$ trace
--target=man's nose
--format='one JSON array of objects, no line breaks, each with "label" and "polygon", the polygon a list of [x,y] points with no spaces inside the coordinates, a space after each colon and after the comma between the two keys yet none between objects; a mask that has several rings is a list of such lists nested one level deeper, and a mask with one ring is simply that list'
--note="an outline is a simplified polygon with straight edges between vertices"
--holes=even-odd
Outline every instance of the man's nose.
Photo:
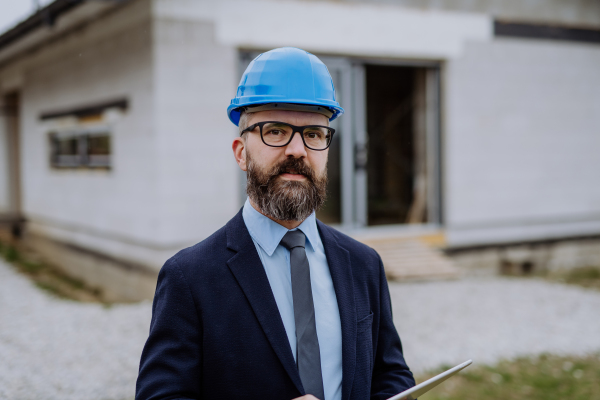
[{"label": "man's nose", "polygon": [[305,157],[307,156],[306,149],[303,141],[300,132],[295,132],[290,143],[286,146],[285,155],[288,156],[292,156],[296,158]]}]

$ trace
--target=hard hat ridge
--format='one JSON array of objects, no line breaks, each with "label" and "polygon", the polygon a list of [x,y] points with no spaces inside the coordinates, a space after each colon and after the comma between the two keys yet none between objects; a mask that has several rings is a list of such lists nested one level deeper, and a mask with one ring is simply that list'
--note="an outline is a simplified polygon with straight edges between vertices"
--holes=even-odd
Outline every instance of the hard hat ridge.
[{"label": "hard hat ridge", "polygon": [[291,47],[285,47],[272,50],[261,54],[249,64],[240,81],[235,98],[232,99],[227,111],[229,118],[234,124],[238,125],[241,112],[248,107],[271,104],[276,104],[277,109],[292,108],[296,109],[292,105],[318,106],[309,108],[304,111],[325,113],[319,107],[327,109],[332,115],[328,117],[331,122],[345,111],[336,100],[333,82],[328,70],[324,63],[312,54],[300,49]]}]

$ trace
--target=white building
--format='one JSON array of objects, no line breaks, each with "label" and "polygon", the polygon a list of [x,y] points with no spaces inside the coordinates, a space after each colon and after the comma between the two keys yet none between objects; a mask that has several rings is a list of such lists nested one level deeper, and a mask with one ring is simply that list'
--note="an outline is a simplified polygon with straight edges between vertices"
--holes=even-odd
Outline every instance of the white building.
[{"label": "white building", "polygon": [[0,36],[0,214],[5,222],[24,220],[25,239],[37,250],[73,274],[105,289],[109,297],[131,299],[152,296],[157,271],[170,255],[209,236],[236,213],[244,200],[243,179],[229,148],[237,131],[225,114],[245,65],[259,52],[282,46],[296,46],[319,55],[331,71],[345,115],[334,123],[337,133],[329,155],[330,197],[319,218],[361,237],[430,236],[465,264],[495,266],[512,261],[545,267],[600,263],[600,105],[600,2],[589,0],[502,1],[496,0],[465,1],[403,0],[392,1],[150,0],[108,1],[57,0]]}]

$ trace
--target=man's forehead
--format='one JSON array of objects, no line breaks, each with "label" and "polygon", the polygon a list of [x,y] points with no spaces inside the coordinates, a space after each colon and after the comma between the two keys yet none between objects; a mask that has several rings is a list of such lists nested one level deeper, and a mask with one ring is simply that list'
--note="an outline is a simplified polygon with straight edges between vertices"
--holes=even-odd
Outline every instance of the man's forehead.
[{"label": "man's forehead", "polygon": [[329,122],[328,118],[322,114],[318,113],[299,111],[268,110],[267,110],[265,111],[260,111],[250,114],[249,117],[248,125],[263,121],[276,121],[285,122],[290,124],[299,126],[308,125],[319,125],[328,126]]}]

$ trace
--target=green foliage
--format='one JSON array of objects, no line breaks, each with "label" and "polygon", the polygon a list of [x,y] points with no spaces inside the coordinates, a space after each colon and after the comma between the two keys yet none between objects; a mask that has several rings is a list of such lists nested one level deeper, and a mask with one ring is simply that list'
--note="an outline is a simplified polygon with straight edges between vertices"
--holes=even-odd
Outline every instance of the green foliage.
[{"label": "green foliage", "polygon": [[[503,361],[494,366],[472,366],[419,398],[423,400],[560,400],[566,399],[573,400],[583,400],[600,399],[600,355],[591,355],[587,357],[564,357],[544,354],[538,357],[528,358],[521,358],[511,361]],[[420,382],[436,374],[432,374],[417,380]]]},{"label": "green foliage", "polygon": [[20,263],[20,265],[23,271],[30,274],[34,274],[38,273],[43,270],[43,265],[40,263],[28,261],[24,261]]},{"label": "green foliage", "polygon": [[564,283],[577,285],[588,288],[600,289],[600,267],[587,266],[587,267],[578,268],[567,270],[553,272],[548,275],[548,279]]},{"label": "green foliage", "polygon": [[4,254],[5,258],[8,262],[17,262],[19,259],[19,254],[14,246],[8,246]]},{"label": "green foliage", "polygon": [[580,268],[569,271],[566,275],[565,280],[568,283],[580,284],[592,286],[596,284],[600,283],[600,268],[594,267],[583,267],[585,268]]},{"label": "green foliage", "polygon": [[37,287],[57,297],[62,298],[66,298],[62,293],[62,291],[57,286],[53,284],[48,282],[36,281],[35,284]]}]

